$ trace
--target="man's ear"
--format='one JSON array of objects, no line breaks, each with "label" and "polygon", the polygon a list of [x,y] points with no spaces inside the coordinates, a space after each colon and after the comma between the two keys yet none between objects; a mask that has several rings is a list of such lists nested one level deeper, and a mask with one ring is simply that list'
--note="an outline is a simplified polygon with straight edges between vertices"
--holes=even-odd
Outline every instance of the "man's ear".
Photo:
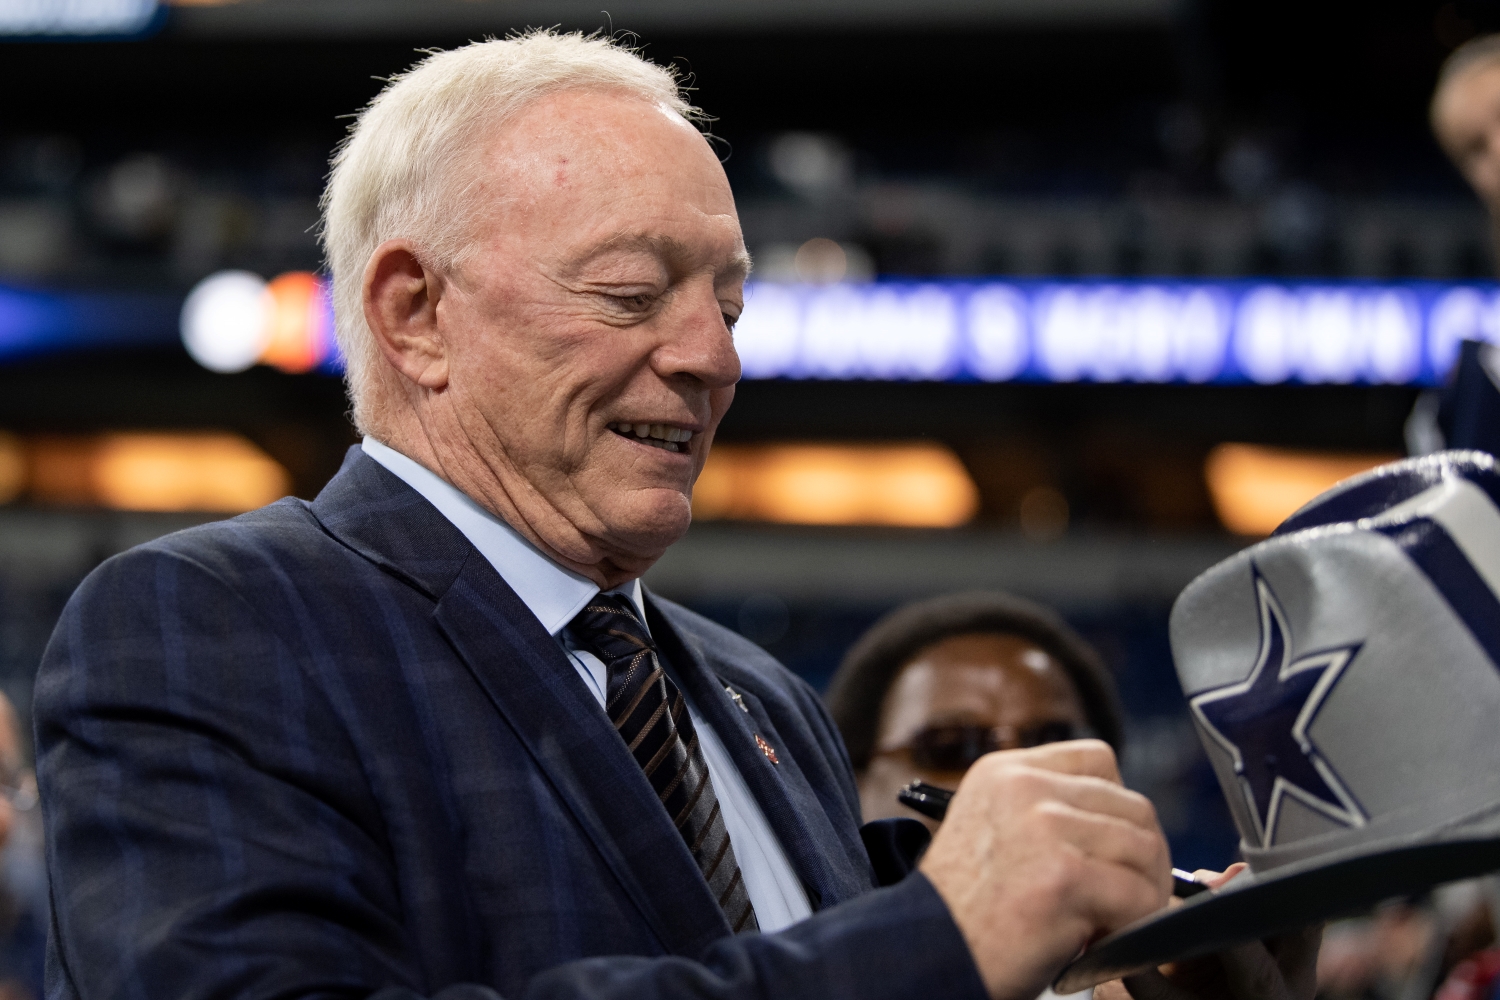
[{"label": "man's ear", "polygon": [[371,256],[363,280],[363,305],[366,322],[387,361],[408,379],[425,389],[440,389],[446,386],[448,378],[447,346],[438,328],[438,306],[443,287],[440,277],[421,263],[408,240],[394,239],[382,243]]}]

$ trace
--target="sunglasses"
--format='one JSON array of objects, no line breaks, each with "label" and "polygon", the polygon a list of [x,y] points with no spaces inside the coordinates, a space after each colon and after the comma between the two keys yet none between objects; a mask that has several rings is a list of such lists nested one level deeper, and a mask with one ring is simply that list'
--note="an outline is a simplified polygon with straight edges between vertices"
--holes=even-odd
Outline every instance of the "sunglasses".
[{"label": "sunglasses", "polygon": [[1090,737],[1094,734],[1088,727],[1056,719],[1025,727],[989,727],[978,725],[948,725],[928,727],[918,732],[905,745],[880,751],[879,756],[897,753],[905,754],[913,764],[922,769],[955,772],[965,771],[981,757],[990,752],[1040,746],[1046,744]]}]

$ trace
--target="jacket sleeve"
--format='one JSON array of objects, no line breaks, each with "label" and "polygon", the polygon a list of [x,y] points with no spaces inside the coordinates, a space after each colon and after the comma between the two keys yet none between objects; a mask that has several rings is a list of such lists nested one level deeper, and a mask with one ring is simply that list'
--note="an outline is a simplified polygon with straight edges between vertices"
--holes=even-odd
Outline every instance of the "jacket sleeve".
[{"label": "jacket sleeve", "polygon": [[[487,985],[427,981],[402,913],[390,847],[351,744],[330,704],[268,622],[215,571],[181,551],[153,545],[114,558],[92,574],[70,601],[43,659],[35,694],[38,757],[54,915],[49,952],[48,997],[85,1000],[363,998],[386,1000],[501,1000]],[[722,938],[696,960],[621,956],[566,962],[532,978],[524,998],[737,998],[985,996],[963,938],[930,882],[916,876],[828,910],[778,934]]]}]

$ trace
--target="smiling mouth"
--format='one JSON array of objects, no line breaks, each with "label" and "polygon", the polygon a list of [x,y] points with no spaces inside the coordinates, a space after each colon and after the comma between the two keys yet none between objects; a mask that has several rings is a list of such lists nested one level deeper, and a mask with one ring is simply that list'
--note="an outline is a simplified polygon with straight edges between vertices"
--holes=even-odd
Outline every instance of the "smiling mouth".
[{"label": "smiling mouth", "polygon": [[607,425],[609,429],[619,435],[649,446],[675,453],[685,452],[694,432],[668,425],[657,423],[651,424],[643,423],[613,422]]}]

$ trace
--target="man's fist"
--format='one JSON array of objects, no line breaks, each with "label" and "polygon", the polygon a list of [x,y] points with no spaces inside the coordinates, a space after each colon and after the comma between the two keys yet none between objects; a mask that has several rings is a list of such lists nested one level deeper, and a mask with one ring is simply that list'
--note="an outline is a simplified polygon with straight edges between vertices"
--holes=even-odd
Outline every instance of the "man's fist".
[{"label": "man's fist", "polygon": [[1113,752],[1103,741],[1084,740],[988,754],[969,769],[919,868],[941,894],[968,944],[991,996],[997,1000],[1029,1000],[1041,992],[1064,964],[1088,942],[1165,906],[1172,890],[1168,849],[1150,801],[1122,786]]}]

